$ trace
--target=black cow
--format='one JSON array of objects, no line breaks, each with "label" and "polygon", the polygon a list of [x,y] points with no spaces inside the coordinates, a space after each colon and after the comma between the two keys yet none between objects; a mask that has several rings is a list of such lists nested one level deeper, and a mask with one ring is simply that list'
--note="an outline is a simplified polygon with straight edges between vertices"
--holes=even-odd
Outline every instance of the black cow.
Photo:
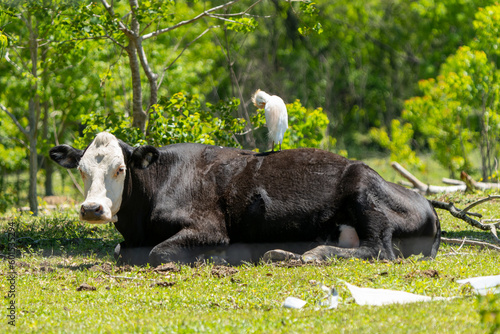
[{"label": "black cow", "polygon": [[305,261],[326,259],[331,257],[388,259],[415,254],[434,257],[438,250],[441,232],[438,216],[429,202],[422,196],[401,186],[386,181],[364,163],[350,160],[335,154],[311,148],[260,154],[245,150],[197,144],[175,144],[158,149],[151,146],[132,147],[108,133],[99,133],[84,152],[64,144],[50,149],[50,158],[65,168],[79,168],[84,181],[86,198],[81,207],[80,218],[91,223],[104,223],[112,221],[125,240],[115,248],[115,253],[125,261],[135,263],[149,262],[153,265],[171,261],[191,263],[201,258],[216,255],[233,264],[242,261],[256,261],[265,254],[265,259],[300,258]]}]

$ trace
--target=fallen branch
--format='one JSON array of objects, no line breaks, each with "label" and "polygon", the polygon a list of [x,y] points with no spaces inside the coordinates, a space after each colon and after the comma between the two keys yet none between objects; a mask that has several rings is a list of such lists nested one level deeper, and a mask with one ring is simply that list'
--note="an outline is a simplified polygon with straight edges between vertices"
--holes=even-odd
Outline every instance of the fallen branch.
[{"label": "fallen branch", "polygon": [[500,247],[497,246],[490,243],[479,241],[467,239],[462,239],[446,238],[442,237],[440,241],[446,244],[450,244],[469,245],[478,246],[482,248],[486,248],[498,251],[500,251]]},{"label": "fallen branch", "polygon": [[428,185],[422,182],[417,178],[398,163],[396,162],[392,162],[391,165],[393,168],[410,182],[416,190],[423,194],[451,193],[454,192],[467,190],[467,186],[464,184],[449,186],[442,186]]},{"label": "fallen branch", "polygon": [[465,182],[464,182],[460,180],[453,179],[447,178],[442,178],[442,182],[445,184],[454,185],[465,185]]},{"label": "fallen branch", "polygon": [[391,165],[396,171],[410,182],[409,184],[403,181],[399,182],[403,185],[411,188],[412,187],[419,192],[423,194],[454,193],[453,192],[472,190],[479,190],[500,189],[500,183],[493,183],[477,182],[469,175],[465,172],[461,172],[461,177],[462,181],[453,179],[445,178],[442,179],[443,183],[448,184],[448,186],[429,185],[422,182],[398,163],[392,161]]},{"label": "fallen branch", "polygon": [[466,172],[462,171],[461,174],[461,178],[464,183],[466,183],[469,188],[474,189],[484,190],[493,189],[498,189],[500,188],[500,184],[498,183],[493,183],[477,182],[473,180],[471,176],[466,173]]},{"label": "fallen branch", "polygon": [[470,225],[484,231],[490,231],[495,242],[495,243],[500,244],[500,239],[498,238],[496,229],[498,223],[486,224],[471,217],[472,216],[482,218],[481,214],[470,212],[469,211],[476,206],[485,202],[500,198],[500,196],[496,195],[492,195],[474,202],[462,210],[455,207],[453,203],[447,203],[434,200],[429,200],[433,207],[438,209],[447,210],[451,215],[464,221]]}]

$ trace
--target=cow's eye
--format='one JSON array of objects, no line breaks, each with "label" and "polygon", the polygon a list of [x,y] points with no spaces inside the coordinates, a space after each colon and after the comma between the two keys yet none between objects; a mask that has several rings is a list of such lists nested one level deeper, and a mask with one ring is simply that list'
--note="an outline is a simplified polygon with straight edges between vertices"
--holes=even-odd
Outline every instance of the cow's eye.
[{"label": "cow's eye", "polygon": [[122,175],[125,171],[125,167],[123,166],[121,166],[116,170],[115,175],[117,178],[121,173]]}]

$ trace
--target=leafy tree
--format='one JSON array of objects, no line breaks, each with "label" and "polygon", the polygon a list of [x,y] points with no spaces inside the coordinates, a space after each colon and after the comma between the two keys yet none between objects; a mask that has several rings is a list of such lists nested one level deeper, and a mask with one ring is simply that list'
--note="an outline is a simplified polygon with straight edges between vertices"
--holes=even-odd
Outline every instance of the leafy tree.
[{"label": "leafy tree", "polygon": [[111,114],[91,113],[83,118],[85,126],[82,137],[77,139],[75,145],[84,148],[99,132],[106,131],[112,133],[118,138],[133,145],[154,145],[159,147],[176,143],[192,142],[233,147],[241,147],[235,136],[242,131],[245,125],[245,120],[232,117],[240,102],[236,99],[226,102],[222,101],[215,105],[207,103],[205,109],[197,96],[190,96],[184,93],[176,93],[170,98],[161,100],[159,104],[153,105],[148,124],[148,130],[146,134],[138,128],[131,127],[132,119],[120,112]]},{"label": "leafy tree", "polygon": [[[486,43],[487,39],[494,45],[496,39],[494,31],[499,28],[492,24],[499,11],[498,4],[478,11],[474,25],[478,31],[478,39],[469,46],[460,47],[457,52],[449,57],[441,67],[439,76],[435,79],[423,80],[419,84],[424,96],[412,98],[406,101],[403,118],[412,123],[418,133],[423,135],[424,139],[430,146],[435,156],[442,165],[448,167],[452,176],[461,170],[471,169],[470,155],[473,149],[479,147],[481,155],[482,174],[484,179],[494,171],[494,158],[498,156],[499,148],[497,143],[500,132],[500,116],[497,111],[499,103],[500,73],[495,64],[486,52],[492,53],[495,48],[490,47],[491,43]],[[486,50],[479,50],[486,45]],[[492,57],[497,58],[494,51]]]},{"label": "leafy tree", "polygon": [[[7,36],[8,44],[4,51],[4,61],[0,63],[0,84],[3,88],[0,92],[0,107],[3,116],[8,116],[12,126],[6,127],[9,132],[0,138],[0,142],[10,153],[28,152],[29,160],[29,198],[31,212],[37,214],[37,176],[40,160],[45,168],[46,179],[45,192],[51,195],[51,165],[47,163],[47,156],[50,145],[67,135],[69,127],[73,131],[81,113],[86,112],[99,98],[99,94],[88,88],[93,83],[99,87],[99,78],[88,72],[89,64],[85,56],[92,49],[83,49],[76,41],[68,41],[70,23],[79,5],[71,0],[65,0],[49,2],[33,0],[28,2],[12,1],[0,2],[0,7],[5,21],[3,34]],[[99,68],[98,63],[93,62],[94,68]],[[1,120],[6,123],[6,118],[2,116]]]},{"label": "leafy tree", "polygon": [[[11,59],[8,50],[5,57],[18,74],[25,78],[16,89],[18,94],[23,91],[27,97],[28,103],[22,106],[18,112],[10,111],[4,104],[0,104],[0,108],[10,117],[21,133],[25,136],[28,141],[29,151],[29,166],[30,170],[29,197],[31,211],[36,215],[38,211],[37,198],[37,185],[36,178],[38,169],[37,152],[37,137],[38,123],[40,112],[39,71],[38,71],[40,51],[40,41],[39,36],[44,33],[43,29],[47,26],[39,23],[41,18],[40,4],[36,2],[28,2],[17,13],[11,9],[15,3],[2,3],[2,10],[8,13],[13,19],[13,24],[22,25],[24,32],[24,39],[19,35],[11,38],[19,43],[12,49],[15,53],[16,59]],[[28,122],[24,125],[21,124],[19,119],[21,115],[25,116]],[[28,50],[28,52],[23,52],[23,50]]]},{"label": "leafy tree", "polygon": [[[245,12],[233,13],[220,13],[225,9],[237,3],[239,0],[230,1],[208,9],[204,8],[206,3],[195,4],[192,8],[187,4],[171,1],[148,1],[140,2],[136,0],[129,0],[127,6],[122,3],[109,3],[105,0],[101,0],[102,7],[93,3],[88,6],[82,5],[82,20],[77,21],[80,26],[85,38],[105,38],[109,40],[126,53],[128,57],[128,64],[132,81],[132,90],[133,94],[132,105],[133,126],[139,127],[145,133],[149,109],[157,103],[159,86],[163,80],[166,69],[162,73],[160,82],[159,71],[151,65],[149,59],[151,52],[146,52],[146,42],[155,39],[159,36],[176,30],[180,30],[199,22],[205,22],[205,29],[197,34],[194,39],[186,43],[185,48],[200,38],[212,29],[219,27],[212,22],[231,20],[232,23],[237,22],[231,18],[244,15]],[[149,94],[149,100],[144,109],[143,102],[143,92],[141,76],[141,67],[146,77]],[[191,9],[186,13],[185,8]],[[198,10],[198,14],[192,14]],[[199,31],[196,27],[194,31]]]},{"label": "leafy tree", "polygon": [[[370,131],[370,135],[384,148],[388,149],[391,153],[390,157],[391,161],[400,162],[404,162],[413,167],[422,168],[424,167],[421,161],[411,147],[411,140],[412,142],[414,132],[411,123],[406,123],[402,124],[398,119],[393,119],[391,123],[391,128],[389,133],[385,128],[372,128]],[[388,136],[390,132],[391,137]]]},{"label": "leafy tree", "polygon": [[246,96],[250,96],[257,87],[291,101],[298,99],[307,107],[322,107],[331,121],[328,130],[328,135],[335,137],[340,147],[352,148],[363,144],[357,138],[365,138],[369,128],[383,126],[390,130],[392,119],[400,116],[406,99],[418,93],[418,80],[436,76],[442,62],[460,46],[470,42],[474,35],[472,23],[477,8],[492,1],[453,0],[439,1],[382,1],[378,0],[358,1],[315,2],[315,17],[308,16],[309,11],[301,11],[297,2],[290,7],[288,1],[269,1],[253,8],[252,13],[261,16],[275,12],[268,20],[259,20],[255,30],[234,54],[234,69]]},{"label": "leafy tree", "polygon": [[329,121],[327,116],[321,108],[309,109],[303,106],[299,100],[296,101],[287,105],[287,109],[290,127],[287,131],[282,145],[283,149],[297,148],[300,147],[314,147],[328,149],[332,149],[335,145],[335,139],[326,136],[326,132]]},{"label": "leafy tree", "polygon": [[[104,115],[100,113],[91,113],[83,118],[84,125],[83,136],[76,140],[75,145],[83,149],[99,132],[106,131],[112,133],[118,138],[133,145],[142,145],[147,144],[159,147],[172,144],[189,142],[242,148],[239,138],[243,135],[246,124],[245,119],[232,117],[240,103],[238,99],[233,99],[229,101],[221,101],[216,104],[207,103],[203,106],[198,96],[190,96],[185,93],[176,93],[171,98],[161,100],[159,104],[153,106],[148,123],[148,130],[145,135],[140,129],[131,127],[132,120],[121,113],[113,113]],[[325,113],[319,108],[315,110],[304,108],[298,100],[293,103],[287,105],[289,120],[295,124],[287,130],[283,144],[283,148],[287,149],[301,147],[333,147],[336,142],[325,137],[326,128],[329,122]],[[252,119],[251,127],[255,130],[265,127],[264,109],[257,112]],[[259,144],[263,149],[267,149],[267,139],[264,135]]]}]

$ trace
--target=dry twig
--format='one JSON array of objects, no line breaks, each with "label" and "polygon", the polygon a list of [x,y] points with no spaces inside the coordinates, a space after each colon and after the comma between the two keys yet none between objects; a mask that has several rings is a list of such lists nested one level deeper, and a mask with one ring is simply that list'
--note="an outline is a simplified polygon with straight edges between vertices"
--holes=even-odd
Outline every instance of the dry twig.
[{"label": "dry twig", "polygon": [[[477,213],[469,212],[469,210],[482,203],[496,199],[500,199],[500,196],[496,195],[492,195],[485,198],[480,199],[472,203],[463,210],[456,208],[453,203],[447,203],[434,200],[430,200],[430,202],[434,207],[438,209],[447,210],[451,215],[464,221],[470,225],[485,231],[490,231],[495,242],[495,243],[500,244],[500,240],[497,235],[496,228],[497,223],[491,224],[486,224],[471,217],[472,216],[482,218],[482,215]],[[500,251],[500,248],[496,249]]]},{"label": "dry twig", "polygon": [[446,238],[442,237],[441,240],[443,243],[450,244],[469,245],[478,246],[482,248],[486,248],[498,251],[500,251],[500,247],[497,246],[490,243],[475,240],[467,239],[466,238],[462,239]]}]

